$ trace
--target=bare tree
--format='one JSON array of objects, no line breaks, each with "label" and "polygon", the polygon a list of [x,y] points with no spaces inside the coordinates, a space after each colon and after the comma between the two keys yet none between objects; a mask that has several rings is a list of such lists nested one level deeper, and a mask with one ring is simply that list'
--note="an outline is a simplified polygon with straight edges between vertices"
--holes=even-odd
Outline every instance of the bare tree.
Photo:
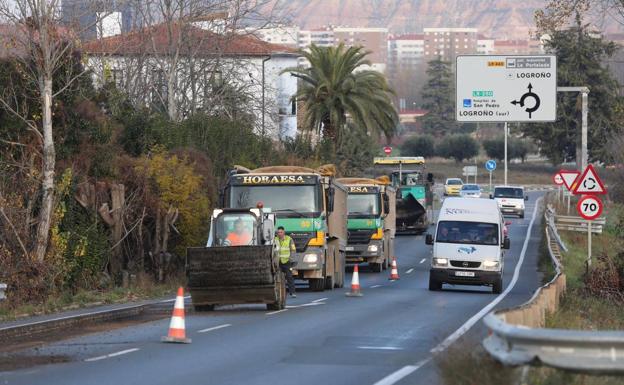
[{"label": "bare tree", "polygon": [[[24,79],[23,83],[31,88],[27,90],[4,87],[0,96],[0,106],[20,119],[35,138],[40,151],[40,171],[41,199],[39,205],[37,227],[32,251],[37,260],[42,261],[46,253],[52,220],[55,195],[54,186],[56,159],[53,122],[52,118],[54,101],[57,97],[68,89],[83,73],[79,71],[74,72],[74,66],[67,64],[74,60],[75,44],[78,31],[74,31],[62,25],[62,17],[61,0],[0,0],[0,18],[4,24],[4,32],[2,37],[7,58],[18,63],[17,67]],[[29,111],[16,102],[25,92],[36,96],[41,112]],[[54,89],[55,83],[58,88]]]}]

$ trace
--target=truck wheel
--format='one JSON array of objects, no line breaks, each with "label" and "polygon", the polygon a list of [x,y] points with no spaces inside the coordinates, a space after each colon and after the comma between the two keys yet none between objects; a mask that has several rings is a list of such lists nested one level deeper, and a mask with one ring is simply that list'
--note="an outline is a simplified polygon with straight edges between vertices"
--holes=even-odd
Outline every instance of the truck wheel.
[{"label": "truck wheel", "polygon": [[195,312],[202,312],[209,311],[213,311],[215,307],[214,303],[213,305],[194,305],[194,308]]},{"label": "truck wheel", "polygon": [[335,281],[334,276],[330,276],[325,278],[325,285],[324,289],[327,290],[333,290]]},{"label": "truck wheel", "polygon": [[520,211],[519,218],[522,219],[526,216],[525,215],[523,210],[521,213]]},{"label": "truck wheel", "polygon": [[438,291],[442,289],[442,283],[436,280],[430,275],[429,280],[429,290],[432,291]]},{"label": "truck wheel", "polygon": [[502,275],[494,282],[492,288],[492,292],[495,294],[501,294],[503,285]]},{"label": "truck wheel", "polygon": [[323,291],[325,286],[325,279],[321,278],[316,278],[312,279],[309,279],[309,286],[312,291]]},{"label": "truck wheel", "polygon": [[378,273],[382,272],[383,268],[383,267],[382,263],[370,263],[369,265],[372,271],[376,273]]}]

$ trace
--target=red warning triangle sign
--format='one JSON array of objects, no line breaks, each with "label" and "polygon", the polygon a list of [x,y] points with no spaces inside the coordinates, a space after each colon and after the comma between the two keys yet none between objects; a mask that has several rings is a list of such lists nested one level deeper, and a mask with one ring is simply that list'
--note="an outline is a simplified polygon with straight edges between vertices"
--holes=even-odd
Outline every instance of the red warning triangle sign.
[{"label": "red warning triangle sign", "polygon": [[559,173],[563,179],[565,187],[570,191],[571,191],[575,180],[577,179],[580,174],[580,172],[575,170],[561,170]]},{"label": "red warning triangle sign", "polygon": [[607,192],[605,187],[592,165],[591,164],[587,166],[582,175],[578,180],[573,191],[572,190],[573,194],[606,194]]}]

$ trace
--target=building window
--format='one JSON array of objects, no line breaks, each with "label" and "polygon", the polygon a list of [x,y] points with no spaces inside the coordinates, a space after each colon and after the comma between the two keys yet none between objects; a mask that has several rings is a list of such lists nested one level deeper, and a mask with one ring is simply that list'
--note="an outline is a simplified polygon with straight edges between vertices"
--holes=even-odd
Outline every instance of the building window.
[{"label": "building window", "polygon": [[295,99],[293,97],[293,100],[291,100],[291,115],[293,115],[293,116],[297,114],[297,103]]}]

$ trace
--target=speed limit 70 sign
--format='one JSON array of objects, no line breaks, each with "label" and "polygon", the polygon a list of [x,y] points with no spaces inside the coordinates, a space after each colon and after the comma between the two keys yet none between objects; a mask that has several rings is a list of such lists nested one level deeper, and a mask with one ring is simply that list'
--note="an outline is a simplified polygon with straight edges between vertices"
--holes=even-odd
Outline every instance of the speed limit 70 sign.
[{"label": "speed limit 70 sign", "polygon": [[578,201],[577,206],[577,211],[581,217],[587,220],[593,220],[597,218],[602,214],[603,208],[603,204],[601,200],[596,196],[584,196]]}]

